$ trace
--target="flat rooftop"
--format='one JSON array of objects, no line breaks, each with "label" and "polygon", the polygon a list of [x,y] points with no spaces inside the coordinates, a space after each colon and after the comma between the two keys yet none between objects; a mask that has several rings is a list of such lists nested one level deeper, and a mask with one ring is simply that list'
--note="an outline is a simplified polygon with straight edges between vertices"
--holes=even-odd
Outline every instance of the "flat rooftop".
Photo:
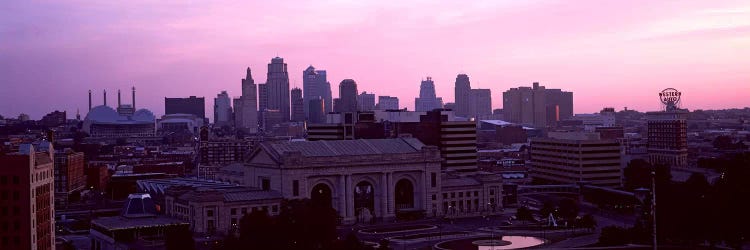
[{"label": "flat rooftop", "polygon": [[121,216],[115,216],[111,217],[104,217],[92,220],[92,224],[108,231],[141,228],[155,227],[167,225],[189,225],[189,223],[173,218],[162,216],[141,217],[135,218],[129,218]]}]

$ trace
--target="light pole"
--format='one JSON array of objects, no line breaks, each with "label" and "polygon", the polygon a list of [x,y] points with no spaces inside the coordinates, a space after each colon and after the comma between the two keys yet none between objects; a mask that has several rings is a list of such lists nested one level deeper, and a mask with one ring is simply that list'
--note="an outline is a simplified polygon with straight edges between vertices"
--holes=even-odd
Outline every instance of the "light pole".
[{"label": "light pole", "polygon": [[652,205],[651,203],[652,209],[652,218],[653,224],[652,222],[653,238],[653,249],[656,250],[657,248],[657,232],[656,211],[656,189],[655,176],[655,174],[656,176],[655,169],[651,172],[652,182]]}]

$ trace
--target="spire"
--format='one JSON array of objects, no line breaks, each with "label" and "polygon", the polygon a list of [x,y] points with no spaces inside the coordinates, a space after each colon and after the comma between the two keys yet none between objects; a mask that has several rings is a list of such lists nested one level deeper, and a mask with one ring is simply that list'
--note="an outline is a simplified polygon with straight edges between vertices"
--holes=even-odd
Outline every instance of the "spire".
[{"label": "spire", "polygon": [[104,90],[103,93],[103,98],[104,104],[102,105],[107,106],[107,101],[106,90]]},{"label": "spire", "polygon": [[136,95],[135,88],[133,85],[132,90],[132,107],[135,112],[136,108],[136,101],[135,103],[136,97],[135,99]]}]

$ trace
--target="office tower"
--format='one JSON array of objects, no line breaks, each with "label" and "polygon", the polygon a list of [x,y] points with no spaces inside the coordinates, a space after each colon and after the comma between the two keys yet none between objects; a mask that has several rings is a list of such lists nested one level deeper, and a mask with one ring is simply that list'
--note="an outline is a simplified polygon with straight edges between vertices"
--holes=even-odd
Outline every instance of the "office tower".
[{"label": "office tower", "polygon": [[474,118],[478,118],[483,116],[492,115],[492,106],[491,93],[490,89],[470,89],[471,96],[470,103],[471,106],[470,111],[471,111],[470,116]]},{"label": "office tower", "polygon": [[205,101],[204,97],[191,96],[187,98],[165,98],[165,114],[192,114],[204,120],[205,116]]},{"label": "office tower", "polygon": [[332,103],[331,88],[330,84],[327,80],[327,72],[324,70],[316,70],[311,64],[303,73],[303,82],[304,108],[305,114],[309,119],[309,104],[311,100],[319,99],[323,99],[325,108],[324,112],[327,113],[332,111]]},{"label": "office tower", "polygon": [[415,98],[415,111],[431,111],[434,109],[441,109],[443,105],[442,98],[436,97],[434,82],[432,80],[428,75],[427,79],[422,81],[420,87],[420,94],[418,98]]},{"label": "office tower", "polygon": [[267,109],[279,110],[280,111],[283,122],[289,121],[290,116],[290,93],[288,72],[286,62],[285,64],[282,57],[274,57],[268,65],[268,69],[266,85],[268,97]]},{"label": "office tower", "polygon": [[673,108],[667,110],[647,113],[647,133],[648,137],[647,144],[647,149],[649,160],[652,164],[663,164],[679,168],[684,168],[688,167],[687,157],[688,153],[687,140],[687,117],[689,112],[685,110]]},{"label": "office tower", "polygon": [[339,101],[336,105],[336,112],[357,112],[357,85],[355,81],[351,79],[345,79],[340,83],[339,88]]},{"label": "office tower", "polygon": [[291,103],[292,121],[301,122],[305,121],[304,102],[302,89],[296,87],[291,90],[290,96],[291,94]]},{"label": "office tower", "polygon": [[0,210],[4,211],[0,216],[4,228],[0,232],[0,237],[3,241],[1,249],[55,249],[55,243],[54,182],[54,150],[50,142],[44,141],[36,147],[30,144],[21,144],[18,152],[0,154],[0,182],[3,192],[3,200],[0,204]]},{"label": "office tower", "polygon": [[252,77],[250,68],[248,67],[246,71],[246,77],[242,81],[242,95],[234,100],[235,112],[235,126],[240,129],[246,132],[253,133],[257,132],[258,122],[257,100],[258,100],[256,93],[256,86]]},{"label": "office tower", "polygon": [[340,98],[334,98],[333,101],[333,109],[332,107],[333,112],[338,112],[339,107],[340,103]]},{"label": "office tower", "polygon": [[358,107],[359,111],[370,111],[375,110],[375,94],[369,93],[365,91],[358,95],[357,98]]},{"label": "office tower", "polygon": [[258,115],[259,125],[262,126],[266,123],[263,122],[263,112],[268,109],[268,101],[269,97],[268,86],[269,85],[261,83],[257,85],[258,95]]},{"label": "office tower", "polygon": [[559,184],[575,184],[581,181],[586,181],[593,185],[614,188],[621,187],[621,150],[619,142],[613,139],[601,139],[599,133],[581,132],[549,132],[549,138],[531,138],[530,156],[532,165],[530,174],[532,178],[548,183]]},{"label": "office tower", "polygon": [[309,114],[308,119],[309,123],[324,123],[326,114],[325,109],[325,103],[323,99],[319,97],[320,98],[310,100],[308,104],[309,110]]},{"label": "office tower", "polygon": [[84,152],[76,152],[69,148],[62,150],[57,150],[54,155],[55,160],[54,165],[55,171],[54,171],[55,205],[58,208],[65,207],[70,199],[78,192],[82,191],[86,185],[86,178],[84,172]]},{"label": "office tower", "polygon": [[471,96],[471,90],[470,81],[468,75],[464,74],[460,74],[456,76],[454,95],[455,93],[455,113],[457,116],[466,117],[470,116]]},{"label": "office tower", "polygon": [[214,98],[214,124],[217,126],[231,125],[232,121],[232,101],[228,95],[227,91],[223,91],[218,94],[216,98]]},{"label": "office tower", "polygon": [[504,118],[510,122],[542,128],[555,125],[559,121],[569,119],[573,116],[573,93],[562,91],[559,89],[547,89],[535,81],[532,87],[526,87],[512,88],[503,93],[503,104]]},{"label": "office tower", "polygon": [[378,103],[376,109],[379,110],[395,110],[399,109],[399,100],[397,97],[385,96],[379,96],[378,99]]},{"label": "office tower", "polygon": [[545,101],[546,101],[547,117],[548,126],[555,126],[559,121],[571,119],[573,116],[573,92],[566,92],[559,89],[546,89],[545,94],[546,94]]}]

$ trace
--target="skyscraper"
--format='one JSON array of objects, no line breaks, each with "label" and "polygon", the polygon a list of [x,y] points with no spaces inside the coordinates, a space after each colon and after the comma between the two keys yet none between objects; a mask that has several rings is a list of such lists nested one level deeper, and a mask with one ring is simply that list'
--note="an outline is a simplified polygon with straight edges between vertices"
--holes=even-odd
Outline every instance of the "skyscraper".
[{"label": "skyscraper", "polygon": [[375,94],[369,93],[365,91],[358,95],[357,98],[358,107],[359,111],[371,111],[375,109]]},{"label": "skyscraper", "polygon": [[302,89],[296,87],[291,90],[290,96],[291,94],[291,108],[292,116],[291,120],[293,121],[300,122],[305,121],[304,102]]},{"label": "skyscraper", "polygon": [[232,118],[232,112],[231,100],[227,92],[228,91],[223,91],[217,95],[217,96],[214,100],[214,124],[218,126],[230,125]]},{"label": "skyscraper", "polygon": [[534,82],[532,87],[526,87],[512,88],[503,93],[503,104],[504,118],[510,122],[523,124],[541,128],[555,125],[557,121],[565,120],[572,118],[573,112],[573,93],[563,91],[559,89],[547,89],[543,86],[540,86],[538,82]]},{"label": "skyscraper", "polygon": [[434,82],[433,82],[431,77],[428,76],[427,79],[422,81],[420,87],[420,94],[418,98],[415,98],[415,111],[431,111],[434,109],[439,109],[443,107],[442,98],[436,97]]},{"label": "skyscraper", "polygon": [[340,83],[339,88],[339,101],[336,106],[336,112],[355,112],[358,110],[357,107],[357,85],[355,81],[351,79],[345,79]]},{"label": "skyscraper", "polygon": [[469,104],[471,105],[470,111],[471,111],[470,116],[476,118],[483,116],[490,115],[492,114],[492,110],[491,89],[470,89],[471,97]]},{"label": "skyscraper", "polygon": [[258,122],[257,99],[256,90],[256,86],[252,77],[250,68],[248,67],[246,71],[246,77],[242,81],[242,94],[239,100],[235,100],[235,116],[237,127],[247,132],[253,133],[257,132]]},{"label": "skyscraper", "polygon": [[304,107],[305,116],[308,118],[310,117],[309,105],[311,100],[320,99],[324,100],[324,113],[332,111],[332,103],[331,88],[330,84],[327,80],[327,74],[325,70],[316,70],[311,64],[303,73],[303,85]]},{"label": "skyscraper", "polygon": [[463,117],[467,117],[470,116],[471,90],[470,81],[468,75],[464,74],[460,74],[456,76],[455,87],[455,115]]},{"label": "skyscraper", "polygon": [[274,57],[268,65],[268,69],[266,85],[268,92],[268,109],[277,109],[281,113],[282,121],[288,121],[290,117],[289,76],[288,78],[287,64],[283,62],[283,58]]},{"label": "skyscraper", "polygon": [[325,118],[326,113],[325,110],[325,105],[324,100],[319,97],[320,98],[310,100],[308,104],[309,110],[309,115],[308,119],[309,123],[313,124],[318,123],[324,123],[326,119]]},{"label": "skyscraper", "polygon": [[[261,83],[257,85],[258,91],[258,110],[259,114],[258,117],[259,121],[263,121],[265,118],[263,117],[264,113],[264,111],[268,109],[268,102],[269,98],[268,85],[266,84]],[[261,126],[263,126],[264,122],[260,122]]]},{"label": "skyscraper", "polygon": [[395,110],[399,109],[399,100],[397,97],[385,96],[379,96],[378,99],[378,103],[376,108],[379,110]]}]

